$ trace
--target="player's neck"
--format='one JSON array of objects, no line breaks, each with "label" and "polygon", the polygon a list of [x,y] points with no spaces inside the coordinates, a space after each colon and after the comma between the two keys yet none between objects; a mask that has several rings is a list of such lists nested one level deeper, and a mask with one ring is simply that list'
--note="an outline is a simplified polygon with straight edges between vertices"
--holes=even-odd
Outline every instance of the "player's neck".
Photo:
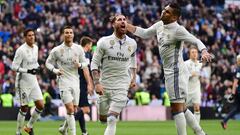
[{"label": "player's neck", "polygon": [[71,47],[73,42],[66,42],[65,40],[64,44],[68,47]]},{"label": "player's neck", "polygon": [[197,61],[197,59],[191,59],[192,61],[196,63]]},{"label": "player's neck", "polygon": [[26,42],[26,43],[29,47],[33,48],[33,44],[29,43]]},{"label": "player's neck", "polygon": [[114,32],[114,34],[117,38],[121,39],[125,38],[126,35],[125,34],[121,34],[116,32]]}]

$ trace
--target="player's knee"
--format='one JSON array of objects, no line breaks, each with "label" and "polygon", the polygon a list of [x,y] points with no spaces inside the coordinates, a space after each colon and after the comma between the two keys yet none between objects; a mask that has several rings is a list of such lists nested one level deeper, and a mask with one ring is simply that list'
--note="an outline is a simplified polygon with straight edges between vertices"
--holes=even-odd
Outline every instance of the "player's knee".
[{"label": "player's knee", "polygon": [[116,123],[117,121],[117,116],[115,115],[109,115],[107,118],[107,122],[110,123]]},{"label": "player's knee", "polygon": [[194,105],[194,112],[200,112],[200,107],[198,105]]},{"label": "player's knee", "polygon": [[107,116],[105,115],[100,115],[99,119],[102,123],[106,123],[107,121]]},{"label": "player's knee", "polygon": [[90,113],[90,108],[88,107],[85,107],[81,108],[84,114]]},{"label": "player's knee", "polygon": [[25,106],[21,106],[20,108],[21,112],[27,112],[28,110],[28,106],[27,105]]},{"label": "player's knee", "polygon": [[44,104],[39,104],[35,106],[37,107],[36,108],[39,110],[43,110],[44,108]]},{"label": "player's knee", "polygon": [[185,109],[185,105],[182,103],[171,103],[171,109],[172,113],[174,113],[183,112]]}]

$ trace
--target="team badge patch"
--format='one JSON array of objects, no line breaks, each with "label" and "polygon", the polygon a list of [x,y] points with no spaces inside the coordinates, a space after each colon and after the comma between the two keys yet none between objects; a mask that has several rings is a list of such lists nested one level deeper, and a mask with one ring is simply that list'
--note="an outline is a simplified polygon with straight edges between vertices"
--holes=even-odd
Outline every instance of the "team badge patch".
[{"label": "team badge patch", "polygon": [[113,45],[115,44],[114,40],[110,40],[110,45],[114,46]]},{"label": "team badge patch", "polygon": [[113,49],[113,44],[114,46],[115,42],[114,40],[110,40],[109,44],[110,42],[110,48],[108,49]]}]

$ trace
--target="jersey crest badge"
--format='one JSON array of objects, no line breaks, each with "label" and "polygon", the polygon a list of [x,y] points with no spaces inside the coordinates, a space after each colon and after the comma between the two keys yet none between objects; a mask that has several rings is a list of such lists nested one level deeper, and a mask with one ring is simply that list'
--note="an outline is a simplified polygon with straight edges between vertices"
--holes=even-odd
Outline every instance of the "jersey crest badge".
[{"label": "jersey crest badge", "polygon": [[113,45],[115,44],[114,40],[110,40],[109,44],[110,42],[110,48],[108,49],[113,49]]}]

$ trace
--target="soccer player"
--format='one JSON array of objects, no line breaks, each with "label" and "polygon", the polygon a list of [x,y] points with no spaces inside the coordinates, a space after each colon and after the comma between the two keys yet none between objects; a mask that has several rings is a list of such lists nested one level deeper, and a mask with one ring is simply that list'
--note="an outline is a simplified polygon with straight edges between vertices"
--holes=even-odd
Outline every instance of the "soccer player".
[{"label": "soccer player", "polygon": [[201,52],[203,61],[211,61],[211,56],[208,52],[204,44],[198,39],[191,34],[182,26],[177,23],[177,21],[180,17],[181,11],[180,7],[175,3],[171,3],[165,7],[162,12],[161,16],[160,21],[154,24],[150,27],[146,29],[140,28],[142,27],[137,27],[131,24],[127,24],[127,29],[132,33],[138,36],[143,38],[147,38],[157,36],[158,43],[160,55],[163,63],[164,74],[165,78],[165,85],[170,98],[172,111],[173,116],[177,130],[178,135],[187,135],[186,128],[186,123],[192,128],[197,135],[204,135],[204,132],[195,118],[191,111],[186,108],[185,102],[187,94],[188,86],[188,80],[189,76],[187,68],[184,63],[182,56],[182,48],[181,41],[187,41],[196,44],[198,48]]},{"label": "soccer player", "polygon": [[240,80],[239,82],[240,76],[240,53],[237,57],[237,63],[236,76],[234,76],[233,84],[232,89],[232,94],[231,98],[230,96],[231,100],[235,100],[234,102],[236,105],[234,107],[223,120],[224,121],[221,121],[222,128],[225,129],[227,128],[227,123],[229,119],[233,117],[233,116],[239,112],[240,112]]},{"label": "soccer player", "polygon": [[[25,132],[26,132],[30,135],[34,135],[33,128],[33,124],[36,122],[40,115],[44,107],[42,93],[37,80],[36,74],[39,73],[38,54],[38,47],[35,43],[35,34],[33,29],[27,29],[24,31],[24,35],[25,43],[20,46],[17,50],[14,57],[12,65],[12,70],[16,71],[17,73],[15,85],[16,89],[16,91],[19,95],[20,101],[21,106],[17,117],[17,126],[16,135],[21,135],[21,129],[23,128]],[[26,126],[23,127],[25,119],[26,114],[28,110],[28,103],[32,100],[33,100],[35,104],[36,107],[29,121]]]},{"label": "soccer player", "polygon": [[193,106],[194,114],[195,117],[200,124],[200,113],[201,95],[201,91],[200,78],[199,80],[200,75],[200,71],[202,67],[202,62],[201,64],[198,60],[198,50],[195,46],[191,46],[189,50],[190,59],[186,61],[185,62],[186,65],[190,73],[190,75],[188,85],[187,105],[188,106]]},{"label": "soccer player", "polygon": [[[82,133],[82,135],[88,135],[88,133],[86,129],[85,123],[84,114],[86,114],[90,112],[90,106],[88,102],[88,92],[90,95],[93,94],[93,84],[92,79],[90,76],[89,68],[85,68],[83,69],[79,69],[80,81],[80,97],[79,104],[80,110],[78,111],[76,115],[79,121],[79,123]],[[85,55],[86,59],[90,62],[92,58],[91,50],[92,48],[92,44],[93,42],[91,38],[89,37],[83,36],[80,41],[80,45],[82,46],[85,53]],[[88,78],[89,77],[91,78]]]},{"label": "soccer player", "polygon": [[[97,48],[95,53],[94,53],[91,65],[92,74],[96,92],[100,95],[99,102],[99,107],[100,121],[104,123],[107,122],[107,127],[105,131],[104,135],[115,135],[116,129],[116,125],[118,117],[120,113],[125,106],[128,100],[127,95],[129,87],[134,87],[136,83],[135,84],[136,72],[136,56],[135,54],[137,46],[136,41],[126,35],[127,30],[126,29],[126,20],[125,16],[119,14],[110,18],[114,31],[112,35],[103,37],[97,42]],[[101,64],[101,69],[99,68]]]},{"label": "soccer player", "polygon": [[74,43],[73,42],[74,35],[73,30],[70,26],[67,26],[63,28],[64,41],[62,44],[58,46],[53,48],[48,57],[46,61],[46,67],[51,71],[57,75],[57,79],[58,85],[60,92],[61,99],[65,105],[67,112],[66,120],[65,121],[63,127],[58,130],[63,134],[67,134],[67,130],[69,127],[70,131],[70,135],[76,135],[76,131],[74,113],[76,111],[78,104],[79,100],[80,88],[79,84],[80,84],[79,80],[78,69],[81,68],[85,68],[89,65],[88,64],[85,58],[85,54],[83,49],[81,46]]}]

